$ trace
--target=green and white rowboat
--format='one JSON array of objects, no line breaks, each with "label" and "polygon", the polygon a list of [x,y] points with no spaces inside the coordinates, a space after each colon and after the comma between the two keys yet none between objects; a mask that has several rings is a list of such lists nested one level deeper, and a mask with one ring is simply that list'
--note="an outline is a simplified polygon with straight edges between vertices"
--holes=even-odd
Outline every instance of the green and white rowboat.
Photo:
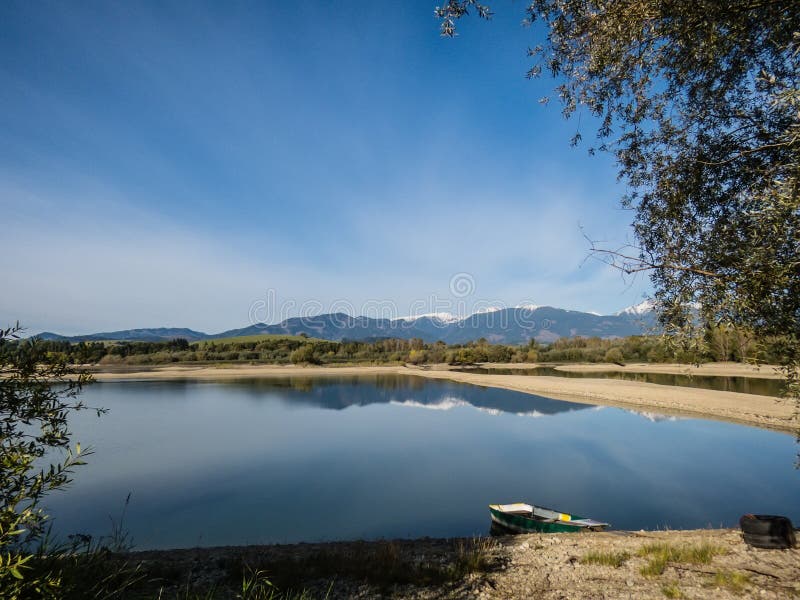
[{"label": "green and white rowboat", "polygon": [[494,504],[489,506],[492,522],[504,529],[516,533],[554,533],[592,531],[600,531],[609,526],[609,524],[591,519],[523,503],[514,503],[512,504]]}]

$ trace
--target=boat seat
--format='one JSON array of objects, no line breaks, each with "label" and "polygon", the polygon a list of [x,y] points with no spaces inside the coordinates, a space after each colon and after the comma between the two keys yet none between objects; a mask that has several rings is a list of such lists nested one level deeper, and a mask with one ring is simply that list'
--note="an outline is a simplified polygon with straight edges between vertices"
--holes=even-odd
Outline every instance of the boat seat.
[{"label": "boat seat", "polygon": [[590,519],[577,519],[570,522],[582,526],[589,527],[608,526],[608,523],[601,522]]},{"label": "boat seat", "polygon": [[591,527],[608,526],[608,523],[601,522],[590,519],[577,519],[566,521],[559,519],[543,519],[537,518],[536,520],[540,522],[549,523],[558,523],[566,525],[574,525],[580,527]]}]

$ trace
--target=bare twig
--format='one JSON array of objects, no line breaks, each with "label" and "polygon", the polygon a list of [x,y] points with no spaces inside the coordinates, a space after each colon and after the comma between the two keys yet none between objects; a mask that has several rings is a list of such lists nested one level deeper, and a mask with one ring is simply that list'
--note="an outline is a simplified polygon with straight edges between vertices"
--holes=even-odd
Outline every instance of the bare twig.
[{"label": "bare twig", "polygon": [[704,277],[715,278],[721,277],[721,274],[696,267],[664,262],[647,261],[640,256],[635,256],[625,253],[630,250],[641,250],[634,246],[624,245],[616,249],[601,248],[599,242],[590,238],[582,231],[583,236],[590,245],[590,256],[612,267],[621,270],[627,275],[650,270],[673,270],[693,273]]}]

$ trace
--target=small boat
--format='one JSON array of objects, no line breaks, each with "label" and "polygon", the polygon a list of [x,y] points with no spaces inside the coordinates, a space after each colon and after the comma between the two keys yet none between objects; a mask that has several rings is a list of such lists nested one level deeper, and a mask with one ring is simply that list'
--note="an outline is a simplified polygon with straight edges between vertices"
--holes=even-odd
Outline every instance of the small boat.
[{"label": "small boat", "polygon": [[524,503],[515,503],[511,504],[494,504],[489,506],[492,522],[505,530],[515,533],[556,533],[590,531],[600,531],[609,526],[607,523]]}]

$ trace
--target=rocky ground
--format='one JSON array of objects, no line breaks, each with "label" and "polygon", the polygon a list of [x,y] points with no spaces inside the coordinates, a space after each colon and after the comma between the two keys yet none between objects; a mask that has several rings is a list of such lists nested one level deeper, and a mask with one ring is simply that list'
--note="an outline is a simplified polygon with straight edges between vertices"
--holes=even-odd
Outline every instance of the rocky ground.
[{"label": "rocky ground", "polygon": [[174,597],[177,590],[217,588],[218,597],[236,597],[237,578],[241,572],[260,573],[282,589],[307,590],[306,598],[406,598],[411,599],[458,598],[494,599],[525,598],[561,599],[708,598],[800,598],[800,550],[759,550],[745,546],[737,530],[696,530],[509,536],[476,540],[412,540],[218,548],[135,553],[132,557],[144,563],[145,572],[161,576],[162,597]]},{"label": "rocky ground", "polygon": [[[739,597],[784,598],[800,596],[800,550],[757,550],[744,544],[738,531],[731,530],[613,533],[586,535],[525,536],[505,539],[498,551],[509,557],[505,568],[487,576],[487,580],[476,588],[476,597],[483,598],[733,598]],[[690,551],[665,562],[663,572],[659,574],[649,566],[660,559],[665,545],[677,550],[682,548]],[[715,551],[692,553],[690,549],[716,548]],[[593,564],[592,560],[619,564]]]}]

